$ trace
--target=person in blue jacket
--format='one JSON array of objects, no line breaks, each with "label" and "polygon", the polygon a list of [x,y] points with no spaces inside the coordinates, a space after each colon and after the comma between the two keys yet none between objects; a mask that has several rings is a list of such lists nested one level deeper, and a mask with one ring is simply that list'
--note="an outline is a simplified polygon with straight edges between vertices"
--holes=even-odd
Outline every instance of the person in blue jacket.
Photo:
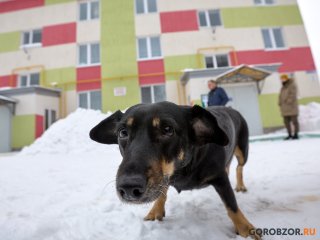
[{"label": "person in blue jacket", "polygon": [[218,87],[216,81],[214,80],[209,80],[208,83],[208,87],[210,90],[209,94],[208,95],[208,106],[225,106],[229,100],[229,99],[224,89],[220,87]]}]

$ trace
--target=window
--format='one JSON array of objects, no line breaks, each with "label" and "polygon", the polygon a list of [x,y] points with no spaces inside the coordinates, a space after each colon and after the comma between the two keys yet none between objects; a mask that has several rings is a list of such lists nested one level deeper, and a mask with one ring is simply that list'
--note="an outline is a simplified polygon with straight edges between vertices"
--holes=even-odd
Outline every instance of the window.
[{"label": "window", "polygon": [[100,64],[100,44],[98,43],[94,43],[90,44],[87,44],[79,45],[79,65],[91,65]]},{"label": "window", "polygon": [[222,24],[221,18],[220,15],[220,10],[214,9],[216,10],[200,11],[198,12],[199,24],[202,27],[208,27],[221,26]]},{"label": "window", "polygon": [[156,0],[135,0],[136,12],[137,14],[152,13],[157,12],[157,4]]},{"label": "window", "polygon": [[147,37],[143,38],[138,38],[138,58],[141,59],[148,59],[157,58],[162,56],[161,49],[160,38],[158,37]]},{"label": "window", "polygon": [[79,7],[79,19],[80,21],[84,21],[96,19],[99,19],[99,1],[88,1],[86,2],[80,2]]},{"label": "window", "polygon": [[49,128],[56,120],[56,111],[54,110],[45,109],[45,130]]},{"label": "window", "polygon": [[40,85],[40,74],[38,73],[31,73],[29,74],[24,74],[19,76],[19,85],[20,87],[24,87]]},{"label": "window", "polygon": [[219,54],[211,56],[206,56],[205,59],[206,68],[211,68],[228,67],[229,65],[229,58],[227,54]]},{"label": "window", "polygon": [[265,29],[262,29],[262,34],[264,42],[265,48],[268,49],[280,49],[285,47],[284,41],[281,28],[269,28]]},{"label": "window", "polygon": [[254,4],[257,5],[273,5],[274,4],[274,0],[254,0]]},{"label": "window", "polygon": [[36,29],[38,30],[35,30],[23,32],[22,37],[22,45],[25,46],[30,46],[41,45],[42,39],[42,31],[40,29]]},{"label": "window", "polygon": [[166,94],[165,85],[154,85],[150,86],[145,86],[141,87],[142,104],[143,103],[152,103],[164,101],[166,100]]},{"label": "window", "polygon": [[79,93],[78,98],[79,107],[82,108],[88,109],[101,110],[101,91],[92,91],[90,92],[83,92]]}]

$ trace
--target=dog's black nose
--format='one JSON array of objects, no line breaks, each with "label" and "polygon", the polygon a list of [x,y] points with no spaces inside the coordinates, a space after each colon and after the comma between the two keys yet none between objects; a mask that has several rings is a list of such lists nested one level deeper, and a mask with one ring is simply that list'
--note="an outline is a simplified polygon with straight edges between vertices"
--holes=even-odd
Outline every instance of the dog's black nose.
[{"label": "dog's black nose", "polygon": [[144,177],[137,175],[133,175],[135,176],[124,176],[119,178],[118,181],[118,191],[121,197],[125,200],[130,201],[134,201],[139,200],[145,191],[146,187],[146,181]]}]

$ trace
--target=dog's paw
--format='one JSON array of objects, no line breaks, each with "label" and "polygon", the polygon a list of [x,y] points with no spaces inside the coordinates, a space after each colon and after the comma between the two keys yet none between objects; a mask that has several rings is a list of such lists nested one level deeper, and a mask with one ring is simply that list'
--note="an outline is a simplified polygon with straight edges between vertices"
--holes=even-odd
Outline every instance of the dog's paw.
[{"label": "dog's paw", "polygon": [[152,221],[157,220],[162,221],[165,216],[165,210],[163,209],[158,209],[160,208],[155,209],[153,207],[144,219],[146,221]]},{"label": "dog's paw", "polygon": [[247,192],[247,188],[243,185],[241,185],[243,186],[237,185],[235,189],[236,192]]},{"label": "dog's paw", "polygon": [[260,240],[262,239],[261,236],[256,233],[256,229],[255,228],[252,224],[248,223],[249,224],[238,224],[236,227],[236,233],[243,237],[248,238],[246,237],[251,237],[251,238],[256,240]]}]

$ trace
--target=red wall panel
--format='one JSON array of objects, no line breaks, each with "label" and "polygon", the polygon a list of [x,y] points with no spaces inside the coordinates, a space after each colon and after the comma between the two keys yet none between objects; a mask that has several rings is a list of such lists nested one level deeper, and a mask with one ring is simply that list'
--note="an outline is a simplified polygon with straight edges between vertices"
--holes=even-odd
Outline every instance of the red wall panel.
[{"label": "red wall panel", "polygon": [[36,115],[36,120],[35,118],[36,123],[35,132],[35,138],[37,138],[41,136],[43,134],[44,130],[44,117],[41,115]]},{"label": "red wall panel", "polygon": [[[101,66],[92,66],[88,67],[85,67],[77,68],[77,91],[83,91],[100,89],[101,87]],[[84,82],[87,80],[95,80],[97,81],[88,82]]]},{"label": "red wall panel", "polygon": [[44,5],[44,0],[7,0],[9,1],[0,2],[0,13],[2,13],[14,11],[30,8],[42,6]]},{"label": "red wall panel", "polygon": [[190,10],[188,11],[164,12],[160,13],[161,29],[162,33],[176,32],[187,31],[196,31],[200,28],[198,28],[198,24],[197,11],[195,10]]},{"label": "red wall panel", "polygon": [[76,23],[66,23],[68,24],[63,24],[51,26],[47,26],[43,28],[42,35],[42,45],[44,46],[48,46],[76,42]]},{"label": "red wall panel", "polygon": [[4,76],[0,76],[0,87],[16,87],[17,85],[17,75],[8,75]]},{"label": "red wall panel", "polygon": [[[152,60],[142,61],[138,62],[138,67],[139,79],[140,85],[153,84],[157,83],[161,83],[165,82],[164,68],[164,64],[163,59],[158,59],[160,60]],[[145,74],[160,74],[156,76],[140,76]]]},{"label": "red wall panel", "polygon": [[[306,71],[311,71],[315,70],[315,66],[311,52],[310,47],[303,47],[299,48],[293,48],[286,50],[268,51],[262,50],[242,51],[238,51],[237,54],[238,64],[263,64],[278,63],[282,63],[282,65],[279,69],[279,72],[283,72]],[[235,65],[234,58],[230,58],[232,61],[232,65]]]}]

